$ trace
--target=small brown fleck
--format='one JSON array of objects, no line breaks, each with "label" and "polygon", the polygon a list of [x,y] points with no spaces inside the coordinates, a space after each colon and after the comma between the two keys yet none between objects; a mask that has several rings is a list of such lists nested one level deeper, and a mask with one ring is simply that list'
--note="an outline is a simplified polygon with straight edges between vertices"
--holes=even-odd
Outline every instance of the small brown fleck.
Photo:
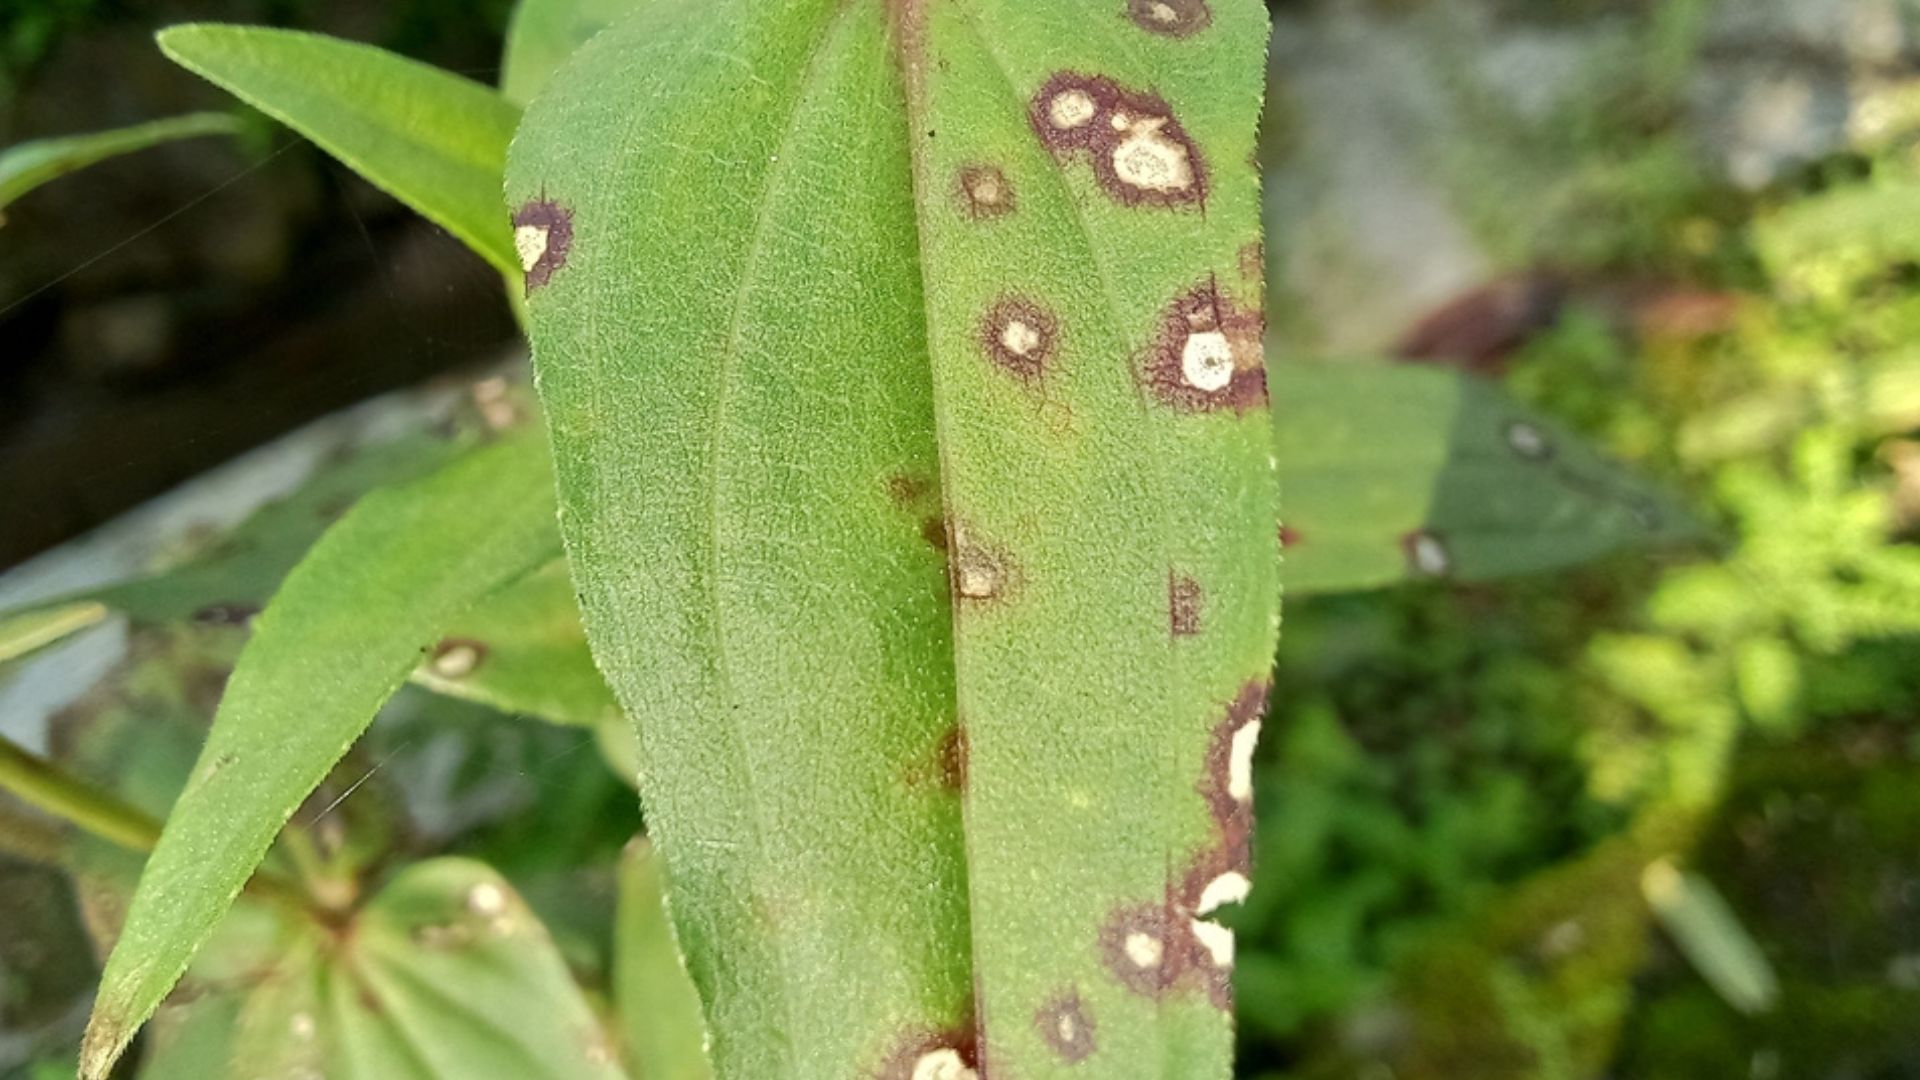
[{"label": "small brown fleck", "polygon": [[1056,994],[1036,1011],[1033,1021],[1042,1039],[1064,1062],[1075,1064],[1085,1060],[1096,1051],[1096,1027],[1076,989],[1068,988]]},{"label": "small brown fleck", "polygon": [[525,290],[528,295],[547,284],[555,273],[566,265],[573,241],[573,211],[543,197],[524,203],[513,215],[514,241],[525,275]]},{"label": "small brown fleck", "polygon": [[1167,102],[1156,94],[1127,90],[1109,78],[1066,71],[1053,75],[1034,96],[1029,105],[1029,122],[1044,145],[1059,159],[1089,154],[1096,182],[1107,196],[1126,206],[1173,207],[1204,204],[1209,188],[1208,169],[1199,148],[1181,125]]},{"label": "small brown fleck", "polygon": [[1243,245],[1239,250],[1237,257],[1238,268],[1243,279],[1257,289],[1264,290],[1265,276],[1265,254],[1263,241],[1256,240]]},{"label": "small brown fleck", "polygon": [[921,529],[921,536],[931,547],[943,552],[949,548],[946,524],[942,517],[935,515],[927,518],[923,521]]},{"label": "small brown fleck", "polygon": [[1170,568],[1167,577],[1167,590],[1170,634],[1175,637],[1190,637],[1200,633],[1202,608],[1204,593],[1198,581],[1191,577],[1178,573]]},{"label": "small brown fleck", "polygon": [[1211,24],[1212,14],[1205,0],[1128,0],[1128,15],[1137,26],[1150,32],[1176,38],[1184,38],[1199,32]]},{"label": "small brown fleck", "polygon": [[943,735],[936,748],[936,758],[943,787],[950,791],[961,792],[965,789],[968,757],[968,744],[965,728],[957,723]]},{"label": "small brown fleck", "polygon": [[897,506],[908,507],[920,502],[934,491],[934,482],[927,478],[904,472],[892,474],[886,481],[886,486],[889,497]]},{"label": "small brown fleck", "polygon": [[954,190],[961,209],[970,218],[977,221],[995,219],[1014,212],[1017,208],[1017,194],[1011,182],[1000,168],[995,165],[976,163],[963,166],[957,171]]},{"label": "small brown fleck", "polygon": [[1230,409],[1239,415],[1268,406],[1268,393],[1264,354],[1264,318],[1257,312],[1243,311],[1219,290],[1216,279],[1211,277],[1177,298],[1163,311],[1157,336],[1145,355],[1138,374],[1141,384],[1159,401],[1181,412],[1208,412]]},{"label": "small brown fleck", "polygon": [[1300,543],[1302,538],[1300,532],[1291,526],[1281,525],[1278,531],[1278,542],[1283,549],[1295,547]]},{"label": "small brown fleck", "polygon": [[1058,321],[1050,312],[1031,300],[1015,296],[1005,296],[998,300],[982,318],[979,331],[981,346],[993,363],[1024,383],[1033,384],[1041,380],[1057,350],[1059,331]]}]

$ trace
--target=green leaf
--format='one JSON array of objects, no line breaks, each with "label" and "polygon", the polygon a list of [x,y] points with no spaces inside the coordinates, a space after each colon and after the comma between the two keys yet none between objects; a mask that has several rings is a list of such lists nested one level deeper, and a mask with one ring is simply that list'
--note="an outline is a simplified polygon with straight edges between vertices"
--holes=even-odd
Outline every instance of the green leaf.
[{"label": "green leaf", "polygon": [[299,132],[358,173],[448,231],[501,270],[516,275],[520,269],[499,195],[499,175],[519,114],[518,106],[481,84],[372,47],[302,32],[218,24],[188,24],[161,31],[157,40],[168,57]]},{"label": "green leaf", "polygon": [[649,828],[671,868],[675,921],[709,1014],[717,1073],[734,1077],[855,1076],[964,1021],[970,993],[959,801],[942,783],[940,748],[953,723],[941,554],[921,534],[939,510],[931,396],[920,325],[904,115],[880,5],[863,0],[832,21],[829,0],[773,4],[655,4],[593,39],[547,88],[517,140],[508,180],[524,229],[572,230],[573,246],[551,244],[529,278],[538,372],[554,440],[571,554],[596,655],[639,730]]},{"label": "green leaf", "polygon": [[1680,870],[1665,858],[1648,863],[1639,880],[1644,898],[1665,929],[1700,974],[1728,1004],[1743,1014],[1752,1015],[1770,1010],[1779,997],[1779,980],[1761,949],[1740,922],[1733,910],[1706,879]]},{"label": "green leaf", "polygon": [[618,921],[615,928],[614,993],[626,1041],[627,1060],[634,1074],[652,1080],[706,1080],[713,1075],[705,1054],[705,1032],[699,997],[690,979],[666,906],[664,869],[651,844],[641,837],[628,846],[621,859]]},{"label": "green leaf", "polygon": [[48,182],[101,161],[173,141],[204,136],[238,133],[241,123],[232,115],[221,113],[196,113],[99,133],[42,139],[19,143],[0,151],[0,210]]},{"label": "green leaf", "polygon": [[[529,271],[536,364],[555,444],[566,537],[595,654],[638,730],[650,828],[671,871],[674,916],[710,1021],[718,1076],[973,1076],[979,1045],[1020,1075],[1227,1076],[1227,935],[1209,916],[1244,883],[1246,815],[1240,755],[1251,749],[1278,622],[1274,514],[1259,334],[1254,136],[1266,26],[1258,3],[1170,4],[1175,26],[1137,24],[1109,4],[725,2],[655,4],[590,41],[533,105],[509,160],[508,189]],[[1041,127],[1056,71],[1100,72],[1079,85],[1097,121],[1079,151]]]},{"label": "green leaf", "polygon": [[15,614],[0,615],[0,664],[22,657],[104,620],[111,612],[106,606],[95,601],[82,600],[73,602],[58,602],[45,607],[38,606]]},{"label": "green leaf", "polygon": [[1704,533],[1679,503],[1594,451],[1585,441],[1518,403],[1490,382],[1435,367],[1344,363],[1275,366],[1273,436],[1283,489],[1284,580],[1296,594],[1350,591],[1421,579],[1480,581],[1572,566],[1629,547],[1699,541]]},{"label": "green leaf", "polygon": [[642,0],[519,0],[507,32],[502,65],[501,92],[510,100],[522,106],[533,99],[565,60],[599,32],[642,4]]},{"label": "green leaf", "polygon": [[234,934],[234,925],[260,916],[258,909],[236,908],[182,987],[185,992],[156,1018],[155,1046],[141,1080],[325,1076],[351,1080],[566,1080],[623,1078],[604,1034],[543,926],[499,874],[471,860],[442,858],[409,866],[338,933],[313,924],[267,928],[250,938]]},{"label": "green leaf", "polygon": [[1224,1077],[1230,1074],[1232,934],[1212,917],[1246,893],[1250,794],[1242,782],[1265,702],[1279,616],[1274,487],[1262,346],[1258,182],[1252,166],[1267,35],[1264,6],[1250,0],[1123,4],[976,0],[901,4],[925,297],[945,498],[956,542],[955,663],[967,748],[967,845],[976,1004],[995,1066],[1025,1076]]},{"label": "green leaf", "polygon": [[[556,559],[543,568],[489,596],[447,622],[440,644],[416,673],[413,681],[431,690],[512,713],[521,713],[558,723],[588,727],[623,722],[617,704],[589,653],[565,559]],[[559,547],[557,531],[552,542]]]},{"label": "green leaf", "polygon": [[125,931],[109,959],[83,1046],[83,1077],[103,1077],[213,928],[298,803],[320,782],[460,609],[554,559],[550,469],[540,440],[523,435],[478,452],[421,481],[369,495],[333,528],[289,577],[254,626],[192,775],[176,804],[129,908]]}]

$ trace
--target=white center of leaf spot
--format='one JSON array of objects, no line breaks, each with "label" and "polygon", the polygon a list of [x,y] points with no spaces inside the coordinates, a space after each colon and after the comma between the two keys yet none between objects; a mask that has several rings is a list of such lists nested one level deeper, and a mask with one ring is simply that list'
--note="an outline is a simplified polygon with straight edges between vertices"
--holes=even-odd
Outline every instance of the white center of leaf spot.
[{"label": "white center of leaf spot", "polygon": [[549,244],[550,228],[546,226],[532,225],[523,225],[515,227],[514,244],[524,272],[530,273],[545,255]]},{"label": "white center of leaf spot", "polygon": [[1146,932],[1136,931],[1127,936],[1124,943],[1125,952],[1131,962],[1141,969],[1152,969],[1160,966],[1164,953],[1164,947],[1160,939]]},{"label": "white center of leaf spot", "polygon": [[1244,901],[1249,894],[1251,886],[1251,880],[1237,871],[1227,871],[1209,882],[1202,892],[1195,909],[1196,915],[1206,915],[1226,904],[1236,904]]},{"label": "white center of leaf spot", "polygon": [[1229,969],[1234,963],[1235,941],[1234,932],[1217,923],[1206,920],[1195,920],[1190,924],[1194,936],[1208,952],[1216,967]]},{"label": "white center of leaf spot", "polygon": [[1234,371],[1232,348],[1225,334],[1217,330],[1189,333],[1183,346],[1181,359],[1182,375],[1186,382],[1197,389],[1210,393],[1224,389],[1231,383]]},{"label": "white center of leaf spot", "polygon": [[1001,331],[1000,342],[1009,352],[1022,357],[1030,355],[1041,343],[1041,335],[1036,329],[1018,318],[1009,321]]},{"label": "white center of leaf spot", "polygon": [[498,885],[490,882],[484,882],[474,886],[467,894],[466,901],[467,908],[472,914],[485,918],[492,918],[504,913],[507,901],[504,890]]},{"label": "white center of leaf spot", "polygon": [[1112,155],[1115,172],[1121,181],[1137,188],[1159,192],[1185,191],[1193,185],[1194,177],[1188,149],[1178,141],[1167,136],[1163,130],[1168,121],[1163,116],[1129,123],[1125,129],[1126,135],[1114,148]]},{"label": "white center of leaf spot", "polygon": [[1092,120],[1098,111],[1098,106],[1091,94],[1081,89],[1069,89],[1056,94],[1049,103],[1049,118],[1054,127],[1063,130],[1079,128]]},{"label": "white center of leaf spot", "polygon": [[923,1055],[916,1061],[911,1076],[911,1080],[978,1080],[977,1072],[965,1064],[964,1060],[955,1049],[943,1048]]},{"label": "white center of leaf spot", "polygon": [[1253,796],[1252,773],[1252,760],[1261,729],[1261,721],[1256,719],[1241,726],[1232,735],[1229,755],[1227,788],[1229,796],[1240,803],[1249,802]]},{"label": "white center of leaf spot", "polygon": [[435,674],[448,679],[460,679],[472,674],[478,668],[481,658],[479,651],[473,645],[465,643],[457,643],[446,648],[435,656],[431,666]]},{"label": "white center of leaf spot", "polygon": [[1423,533],[1413,539],[1411,547],[1412,560],[1416,569],[1425,574],[1438,577],[1444,575],[1450,570],[1451,560],[1446,548],[1438,538],[1430,534]]},{"label": "white center of leaf spot", "polygon": [[1149,10],[1152,18],[1161,23],[1171,24],[1177,20],[1177,12],[1171,5],[1162,2],[1153,4]]}]

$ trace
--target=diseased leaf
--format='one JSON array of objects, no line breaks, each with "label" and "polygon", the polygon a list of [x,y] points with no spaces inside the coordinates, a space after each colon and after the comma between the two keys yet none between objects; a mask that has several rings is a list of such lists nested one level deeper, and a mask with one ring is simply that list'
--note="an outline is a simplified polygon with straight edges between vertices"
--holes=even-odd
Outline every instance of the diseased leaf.
[{"label": "diseased leaf", "polygon": [[234,134],[241,129],[239,119],[226,113],[196,113],[98,133],[40,139],[15,144],[0,151],[0,211],[41,185],[96,163],[172,141],[214,135]]},{"label": "diseased leaf", "polygon": [[1280,604],[1263,337],[1257,174],[1251,164],[1263,82],[1266,12],[1253,0],[1139,3],[970,0],[900,4],[944,494],[954,543],[958,706],[967,745],[966,829],[979,1035],[999,1068],[1024,1076],[1225,1077],[1230,1074],[1232,934],[1213,915],[1247,892],[1251,792],[1244,775],[1265,705]]},{"label": "diseased leaf", "polygon": [[208,23],[177,26],[160,32],[157,41],[167,56],[305,136],[358,173],[448,231],[501,270],[516,274],[519,268],[499,194],[499,175],[519,114],[518,107],[497,92],[465,78],[372,47],[303,32]]},{"label": "diseased leaf", "polygon": [[645,838],[636,838],[621,859],[619,906],[614,949],[614,993],[625,1039],[626,1058],[633,1073],[648,1080],[706,1080],[713,1075],[705,1054],[705,1033],[700,1000],[688,974],[666,907],[664,869],[659,858]]},{"label": "diseased leaf", "polygon": [[709,1018],[717,1074],[730,1077],[907,1076],[918,1046],[964,1027],[970,995],[960,806],[950,783],[954,726],[942,554],[927,538],[939,511],[931,396],[921,329],[903,93],[877,1],[656,3],[593,39],[534,103],[509,161],[508,188],[525,238],[538,374],[554,438],[566,533],[597,657],[639,731],[649,828],[672,871],[674,917]]},{"label": "diseased leaf", "polygon": [[1273,439],[1283,487],[1283,579],[1295,594],[1351,591],[1411,580],[1481,581],[1572,566],[1629,547],[1699,541],[1705,534],[1679,503],[1594,451],[1585,441],[1513,400],[1496,386],[1468,375],[1428,366],[1343,363],[1279,365],[1272,370],[1274,393]]},{"label": "diseased leaf", "polygon": [[556,559],[543,568],[489,596],[452,619],[443,629],[441,641],[416,673],[413,681],[437,692],[483,704],[505,712],[525,714],[558,723],[589,727],[622,722],[617,702],[594,665],[586,640],[565,559]]},{"label": "diseased leaf", "polygon": [[1258,314],[1258,214],[1250,165],[1265,29],[1257,3],[1059,4],[721,1],[653,5],[589,42],[533,106],[507,170],[571,555],[595,652],[638,731],[649,823],[672,874],[674,915],[710,1020],[716,1073],[728,1077],[971,1077],[988,1063],[1028,1075],[1225,1077],[1231,1052],[1226,1001],[1231,938],[1210,915],[1245,890],[1246,783],[1277,619],[1274,513]]},{"label": "diseased leaf", "polygon": [[237,907],[184,986],[193,989],[156,1017],[156,1045],[141,1080],[234,1080],[325,1075],[346,1080],[566,1080],[623,1078],[609,1044],[543,926],[501,877],[480,863],[448,857],[408,867],[336,935],[313,923],[287,926],[261,948],[229,939],[235,916],[260,913]]},{"label": "diseased leaf", "polygon": [[626,13],[640,7],[644,0],[521,0],[516,7],[506,37],[501,77],[501,91],[509,100],[524,106],[542,89],[555,70],[578,48]]},{"label": "diseased leaf", "polygon": [[82,1076],[102,1077],[167,992],[245,882],[294,808],[320,782],[459,610],[554,559],[550,469],[540,440],[522,435],[477,452],[421,481],[369,495],[321,540],[289,577],[259,619],[226,690],[207,741],[140,881],[121,937],[109,959],[82,1050]]}]

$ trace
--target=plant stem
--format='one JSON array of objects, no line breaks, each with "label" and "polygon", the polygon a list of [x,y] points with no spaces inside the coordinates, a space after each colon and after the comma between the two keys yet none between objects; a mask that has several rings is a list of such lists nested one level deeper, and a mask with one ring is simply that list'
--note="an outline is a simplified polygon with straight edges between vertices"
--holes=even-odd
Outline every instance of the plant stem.
[{"label": "plant stem", "polygon": [[[22,801],[106,841],[143,854],[151,852],[159,840],[161,824],[146,813],[60,769],[56,764],[29,753],[5,738],[0,738],[0,790],[12,793]],[[248,883],[247,890],[264,899],[291,905],[302,912],[314,910],[313,901],[296,885],[261,868]]]}]

